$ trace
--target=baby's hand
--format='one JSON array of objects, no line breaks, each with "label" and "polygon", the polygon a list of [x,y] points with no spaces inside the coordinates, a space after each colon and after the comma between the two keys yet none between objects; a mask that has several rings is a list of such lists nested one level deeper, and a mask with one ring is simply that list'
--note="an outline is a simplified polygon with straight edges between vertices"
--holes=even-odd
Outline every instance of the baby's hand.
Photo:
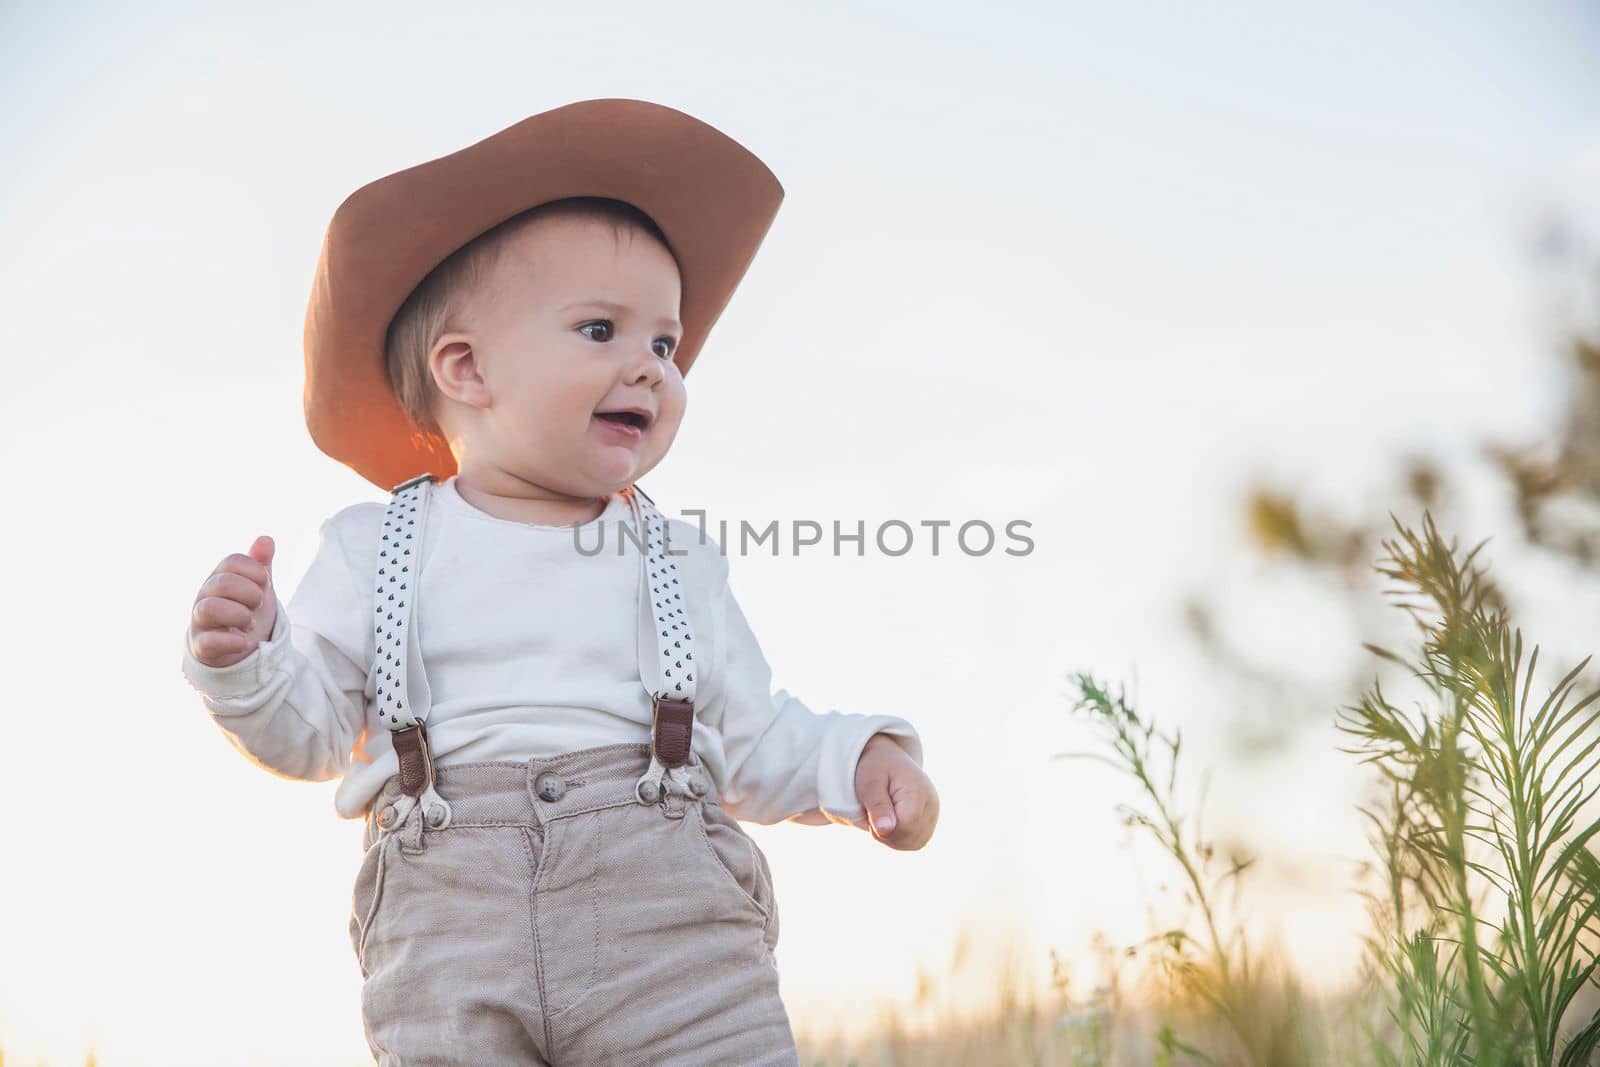
[{"label": "baby's hand", "polygon": [[865,807],[874,836],[891,847],[901,850],[918,850],[932,837],[939,810],[939,799],[931,780],[913,758],[889,734],[872,735],[864,747],[855,771],[855,785],[858,801]]},{"label": "baby's hand", "polygon": [[271,566],[275,545],[270,536],[262,535],[253,542],[247,554],[232,554],[223,559],[200,588],[192,609],[189,636],[190,650],[199,662],[214,668],[227,667],[245,658],[263,641],[270,637],[278,608],[271,577]]}]

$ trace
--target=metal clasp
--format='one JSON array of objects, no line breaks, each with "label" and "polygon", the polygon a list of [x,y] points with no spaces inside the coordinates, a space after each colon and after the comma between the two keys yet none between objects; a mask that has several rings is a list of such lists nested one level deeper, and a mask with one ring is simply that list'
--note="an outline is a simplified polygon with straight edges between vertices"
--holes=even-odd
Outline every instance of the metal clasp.
[{"label": "metal clasp", "polygon": [[397,812],[396,822],[402,822],[413,804],[421,804],[424,826],[433,829],[443,829],[449,826],[452,815],[450,806],[437,791],[435,785],[435,769],[425,723],[419,721],[410,726],[391,732],[391,737],[398,761],[402,796],[396,804]]}]

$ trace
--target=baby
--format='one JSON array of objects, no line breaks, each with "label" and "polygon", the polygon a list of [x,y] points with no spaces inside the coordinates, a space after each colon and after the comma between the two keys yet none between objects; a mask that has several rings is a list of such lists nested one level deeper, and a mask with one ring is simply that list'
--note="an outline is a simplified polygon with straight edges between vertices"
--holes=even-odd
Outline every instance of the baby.
[{"label": "baby", "polygon": [[641,101],[606,99],[544,111],[466,149],[363,186],[341,206],[328,230],[306,325],[306,419],[320,447],[389,492],[389,501],[349,505],[323,522],[318,552],[286,605],[275,594],[270,537],[223,559],[199,589],[187,629],[182,669],[229,740],[257,764],[291,779],[338,779],[337,813],[366,821],[350,919],[366,1037],[378,1064],[798,1064],[777,970],[778,907],[766,856],[736,821],[854,824],[896,849],[922,848],[939,814],[916,729],[897,715],[818,714],[779,688],[728,584],[728,558],[692,524],[664,518],[637,484],[670,448],[686,410],[685,374],[762,241],[783,193],[774,176],[740,144],[682,112]]}]

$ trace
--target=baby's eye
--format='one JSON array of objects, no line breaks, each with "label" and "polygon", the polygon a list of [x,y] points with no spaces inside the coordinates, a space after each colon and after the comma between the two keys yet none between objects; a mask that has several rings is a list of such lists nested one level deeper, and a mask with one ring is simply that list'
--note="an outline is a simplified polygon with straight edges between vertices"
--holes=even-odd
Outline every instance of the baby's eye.
[{"label": "baby's eye", "polygon": [[609,340],[614,326],[611,320],[602,319],[586,323],[578,327],[580,332],[588,329],[594,326],[604,326],[607,336],[598,338],[585,334],[592,340],[602,341]]},{"label": "baby's eye", "polygon": [[670,359],[677,346],[677,340],[670,336],[664,336],[655,340],[654,344],[659,345],[665,345],[665,351],[658,351],[658,354],[664,359]]}]

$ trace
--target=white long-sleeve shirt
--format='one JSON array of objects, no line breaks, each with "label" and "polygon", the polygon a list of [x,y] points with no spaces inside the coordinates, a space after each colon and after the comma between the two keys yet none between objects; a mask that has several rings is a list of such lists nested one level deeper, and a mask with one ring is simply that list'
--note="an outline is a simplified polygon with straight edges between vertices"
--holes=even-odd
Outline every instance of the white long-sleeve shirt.
[{"label": "white long-sleeve shirt", "polygon": [[[436,765],[489,760],[524,760],[597,745],[649,741],[652,705],[640,673],[640,648],[654,649],[654,633],[639,607],[640,560],[632,540],[617,549],[622,526],[633,527],[627,500],[614,493],[600,517],[579,527],[534,525],[494,517],[461,498],[453,477],[435,485],[425,519],[420,574],[410,635],[408,686],[412,708],[425,720]],[[213,669],[193,658],[185,631],[182,671],[228,739],[252,761],[284,777],[319,782],[342,776],[334,798],[340,817],[362,818],[386,780],[399,771],[388,728],[373,709],[374,577],[385,504],[374,501],[347,506],[322,523],[318,551],[294,593],[278,610],[270,638],[234,665]],[[814,712],[784,689],[771,690],[771,670],[728,584],[728,562],[717,544],[681,519],[666,519],[697,647],[711,658],[698,677],[693,745],[732,814],[745,821],[866,824],[854,787],[855,765],[869,736],[887,732],[921,764],[924,752],[915,728],[900,716]]]}]

